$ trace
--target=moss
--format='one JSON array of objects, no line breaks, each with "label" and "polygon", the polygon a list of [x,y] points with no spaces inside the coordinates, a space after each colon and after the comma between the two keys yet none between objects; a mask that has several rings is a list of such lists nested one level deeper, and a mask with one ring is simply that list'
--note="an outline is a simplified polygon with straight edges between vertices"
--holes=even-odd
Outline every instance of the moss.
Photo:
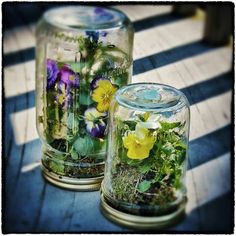
[{"label": "moss", "polygon": [[125,202],[133,204],[144,205],[156,205],[162,206],[167,204],[176,200],[176,198],[173,186],[168,186],[169,182],[163,182],[162,184],[158,183],[153,183],[147,193],[143,193],[139,192],[137,187],[142,178],[147,178],[147,175],[140,175],[136,168],[124,164],[120,164],[115,167],[117,167],[117,172],[113,174],[112,180],[113,196],[116,199]]},{"label": "moss", "polygon": [[113,174],[112,181],[112,185],[114,197],[115,199],[131,203],[137,203],[138,201],[137,194],[138,196],[137,188],[138,187],[136,187],[140,177],[140,175],[136,170],[136,169],[126,165],[118,164],[116,167],[117,172]]}]

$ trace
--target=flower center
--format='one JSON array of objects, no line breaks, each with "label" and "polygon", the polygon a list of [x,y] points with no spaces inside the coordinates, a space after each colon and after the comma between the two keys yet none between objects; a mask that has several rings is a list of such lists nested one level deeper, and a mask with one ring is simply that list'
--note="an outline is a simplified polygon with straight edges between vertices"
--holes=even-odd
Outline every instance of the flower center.
[{"label": "flower center", "polygon": [[104,104],[105,103],[109,103],[110,101],[110,94],[103,94],[102,99]]},{"label": "flower center", "polygon": [[75,77],[74,75],[70,75],[69,78],[70,81],[74,81]]},{"label": "flower center", "polygon": [[65,99],[65,95],[63,94],[62,94],[58,96],[58,101],[61,105],[63,103]]}]

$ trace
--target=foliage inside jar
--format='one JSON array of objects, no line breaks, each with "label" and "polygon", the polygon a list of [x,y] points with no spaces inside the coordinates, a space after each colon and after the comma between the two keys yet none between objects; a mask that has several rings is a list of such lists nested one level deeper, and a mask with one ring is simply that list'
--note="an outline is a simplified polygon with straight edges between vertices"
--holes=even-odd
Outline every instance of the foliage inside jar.
[{"label": "foliage inside jar", "polygon": [[[172,203],[177,200],[177,192],[183,187],[181,183],[184,169],[185,171],[184,162],[186,158],[187,143],[185,135],[185,123],[177,122],[172,122],[162,121],[158,115],[146,112],[141,115],[137,116],[137,118],[132,120],[123,120],[117,117],[115,120],[117,129],[114,131],[116,138],[116,153],[113,161],[111,178],[112,190],[112,199],[116,199],[119,207],[119,202],[142,206],[159,206],[160,208]],[[132,211],[132,207],[127,207],[126,211]],[[147,214],[151,214],[148,210]]]},{"label": "foliage inside jar", "polygon": [[[75,57],[75,61],[61,61],[48,58],[45,63],[47,68],[47,77],[44,91],[42,95],[43,103],[43,115],[38,117],[39,122],[43,125],[45,140],[50,147],[45,154],[51,158],[43,158],[43,164],[50,170],[58,174],[73,177],[91,177],[103,174],[103,166],[95,164],[103,162],[106,150],[106,138],[107,114],[110,102],[112,97],[118,88],[128,83],[129,75],[129,71],[131,64],[130,59],[126,53],[116,46],[99,41],[99,37],[106,37],[107,33],[105,32],[87,31],[85,36],[80,36],[76,38],[67,38],[62,33],[57,35],[60,39],[77,42],[78,50],[74,55],[79,55],[79,58]],[[66,163],[72,163],[81,164],[81,168],[72,165],[66,166]],[[82,168],[83,162],[87,167]],[[57,153],[55,156],[55,149]]]}]

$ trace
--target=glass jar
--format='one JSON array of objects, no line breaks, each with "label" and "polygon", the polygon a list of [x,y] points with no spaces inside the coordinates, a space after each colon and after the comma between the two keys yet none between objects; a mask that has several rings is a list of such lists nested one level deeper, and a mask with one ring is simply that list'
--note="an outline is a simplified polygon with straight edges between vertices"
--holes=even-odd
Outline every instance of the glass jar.
[{"label": "glass jar", "polygon": [[109,115],[108,153],[105,168],[105,175],[101,189],[101,208],[103,213],[110,219],[121,224],[139,229],[147,229],[165,227],[174,222],[184,215],[184,211],[186,202],[186,190],[185,181],[189,133],[190,112],[188,100],[182,92],[170,86],[154,83],[138,83],[128,85],[118,90],[111,103]]},{"label": "glass jar", "polygon": [[104,159],[106,152],[107,134],[106,136],[107,117],[110,100],[117,89],[129,83],[131,79],[132,67],[133,33],[133,27],[129,19],[120,11],[109,8],[86,6],[72,6],[52,9],[46,12],[37,26],[36,69],[36,112],[38,133],[43,144],[42,167],[44,176],[51,182],[64,188],[83,190],[94,190],[99,188],[104,172]]}]

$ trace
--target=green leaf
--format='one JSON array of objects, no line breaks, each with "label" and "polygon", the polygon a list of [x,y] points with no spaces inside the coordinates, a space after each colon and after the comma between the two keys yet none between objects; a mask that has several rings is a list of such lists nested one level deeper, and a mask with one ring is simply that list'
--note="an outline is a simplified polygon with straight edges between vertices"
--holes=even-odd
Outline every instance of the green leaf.
[{"label": "green leaf", "polygon": [[53,161],[52,160],[49,164],[49,166],[53,171],[54,172],[59,174],[63,174],[64,172],[64,165],[60,163]]},{"label": "green leaf", "polygon": [[181,124],[181,122],[171,122],[173,123],[165,122],[161,121],[160,124],[161,124],[161,128],[166,131],[170,129],[173,129],[179,127]]},{"label": "green leaf", "polygon": [[145,173],[146,173],[151,169],[151,165],[140,165],[142,166],[138,166],[140,167],[138,168],[140,172],[144,174]]},{"label": "green leaf", "polygon": [[153,160],[152,160],[148,158],[146,159],[144,159],[138,167],[138,169],[142,174],[143,172],[143,174],[148,172],[148,170],[149,172],[153,164]]},{"label": "green leaf", "polygon": [[85,93],[86,92],[82,92],[79,97],[79,100],[80,104],[88,106],[92,104],[93,102],[93,100],[92,100],[90,95],[89,92]]},{"label": "green leaf", "polygon": [[67,119],[67,126],[69,129],[73,129],[73,127],[77,128],[78,129],[79,122],[77,118],[76,118],[74,113],[69,113]]},{"label": "green leaf", "polygon": [[94,138],[92,139],[93,145],[93,152],[95,153],[99,153],[97,152],[101,153],[106,152],[106,145],[107,141],[105,140],[101,140]]},{"label": "green leaf", "polygon": [[140,182],[138,186],[138,191],[142,193],[146,192],[151,186],[151,181],[144,180],[143,182],[142,180],[141,184]]},{"label": "green leaf", "polygon": [[73,71],[77,73],[80,73],[82,69],[85,65],[85,63],[80,63],[76,62],[78,63],[72,63],[70,64]]},{"label": "green leaf", "polygon": [[131,159],[126,156],[128,158],[126,160],[127,164],[131,165],[132,166],[139,166],[140,162],[140,160]]},{"label": "green leaf", "polygon": [[79,154],[83,156],[85,156],[90,153],[93,148],[93,143],[90,137],[86,136],[83,138],[79,137],[73,144],[73,146],[78,153]]},{"label": "green leaf", "polygon": [[187,145],[181,142],[176,143],[174,146],[176,146],[174,147],[180,150],[182,149],[186,150],[187,149]]},{"label": "green leaf", "polygon": [[166,143],[166,144],[161,147],[161,150],[167,155],[169,155],[175,151],[175,150],[171,143],[169,142]]},{"label": "green leaf", "polygon": [[127,125],[128,125],[130,130],[135,130],[136,122],[135,121],[131,121],[127,120],[127,121],[122,122]]},{"label": "green leaf", "polygon": [[75,149],[73,147],[72,150],[70,152],[71,156],[73,160],[78,160],[79,156]]}]

